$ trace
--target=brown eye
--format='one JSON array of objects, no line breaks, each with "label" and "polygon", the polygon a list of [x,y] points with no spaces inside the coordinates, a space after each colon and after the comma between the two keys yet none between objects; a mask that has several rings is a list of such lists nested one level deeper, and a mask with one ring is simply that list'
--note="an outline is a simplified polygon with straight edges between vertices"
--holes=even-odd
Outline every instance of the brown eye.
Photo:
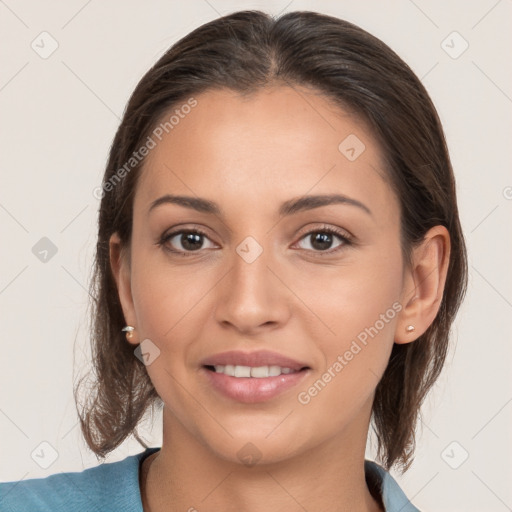
[{"label": "brown eye", "polygon": [[[211,248],[215,246],[209,239],[206,234],[198,230],[180,230],[164,235],[161,241],[161,245],[165,245],[168,250],[179,253],[185,253],[196,252],[203,248]],[[209,242],[210,246],[208,247],[207,246]],[[204,244],[206,240],[208,243]]]},{"label": "brown eye", "polygon": [[345,235],[331,228],[324,228],[307,232],[300,240],[307,242],[302,248],[315,252],[326,252],[330,253],[335,252],[344,246],[350,245],[351,243],[350,239]]}]

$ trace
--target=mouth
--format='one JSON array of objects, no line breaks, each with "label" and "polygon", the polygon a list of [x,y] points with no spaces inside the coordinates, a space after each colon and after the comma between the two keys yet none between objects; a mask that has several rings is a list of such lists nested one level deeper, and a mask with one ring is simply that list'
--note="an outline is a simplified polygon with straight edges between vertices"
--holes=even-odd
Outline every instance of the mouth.
[{"label": "mouth", "polygon": [[206,365],[205,368],[211,371],[237,378],[259,378],[257,379],[272,377],[277,377],[281,375],[288,375],[293,373],[297,373],[310,367],[304,367],[298,370],[287,367],[281,367],[276,365],[268,366],[263,366],[253,367],[241,365],[213,365],[215,366]]},{"label": "mouth", "polygon": [[312,369],[308,365],[273,352],[263,351],[248,353],[233,351],[215,355],[204,360],[202,365],[202,372],[215,392],[231,400],[244,403],[256,403],[270,400],[298,385]]}]

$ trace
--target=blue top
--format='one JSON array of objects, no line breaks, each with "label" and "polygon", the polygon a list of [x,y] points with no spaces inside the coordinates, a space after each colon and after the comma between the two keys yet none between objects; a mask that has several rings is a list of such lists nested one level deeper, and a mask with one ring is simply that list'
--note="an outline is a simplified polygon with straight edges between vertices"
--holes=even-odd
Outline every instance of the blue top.
[{"label": "blue top", "polygon": [[[0,483],[0,511],[5,512],[99,512],[103,511],[114,512],[143,512],[139,483],[139,472],[141,461],[161,448],[152,447],[136,455],[129,456],[121,461],[104,464],[78,472],[59,473],[43,478],[31,479],[14,482]],[[368,483],[381,488],[381,494],[386,512],[420,512],[417,508],[410,502],[391,475],[383,468],[374,462],[365,460],[365,472]]]}]

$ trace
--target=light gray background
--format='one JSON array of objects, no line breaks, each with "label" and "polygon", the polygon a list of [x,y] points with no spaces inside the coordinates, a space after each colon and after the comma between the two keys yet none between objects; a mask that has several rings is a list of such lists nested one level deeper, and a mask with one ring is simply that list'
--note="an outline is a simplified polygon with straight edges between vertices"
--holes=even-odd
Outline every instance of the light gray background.
[{"label": "light gray background", "polygon": [[[170,45],[201,24],[238,9],[257,8],[274,14],[295,10],[314,10],[350,20],[384,40],[408,62],[425,84],[438,109],[446,131],[457,180],[461,216],[469,251],[470,275],[469,293],[454,328],[454,346],[440,381],[424,406],[415,462],[408,473],[396,477],[408,496],[422,511],[504,511],[512,508],[511,436],[512,392],[510,383],[512,282],[510,273],[512,188],[511,163],[512,118],[510,0],[454,1],[397,0],[393,1],[231,1],[211,0],[131,2],[114,1],[22,2],[0,1],[0,49],[1,169],[0,210],[1,261],[0,290],[1,323],[0,409],[1,481],[40,477],[62,471],[75,471],[98,464],[96,458],[86,447],[78,428],[72,393],[73,377],[87,366],[87,287],[93,258],[98,202],[91,193],[100,183],[110,145],[128,97],[143,74]],[[48,237],[59,251],[43,263],[31,250],[42,237]],[[143,450],[131,440],[110,455],[109,462]],[[159,421],[152,432],[149,425],[141,432],[152,446],[161,442]],[[46,470],[37,464],[52,462],[52,450],[41,442],[50,443],[59,455]],[[59,46],[47,59],[39,55],[50,50],[53,38]],[[470,46],[456,58],[466,43]],[[39,36],[45,30],[52,36]]]}]

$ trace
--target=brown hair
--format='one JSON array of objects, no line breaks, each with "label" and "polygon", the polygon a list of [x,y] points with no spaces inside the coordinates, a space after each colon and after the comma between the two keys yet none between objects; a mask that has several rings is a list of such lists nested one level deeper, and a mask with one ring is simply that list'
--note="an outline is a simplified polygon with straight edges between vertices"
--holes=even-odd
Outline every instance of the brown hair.
[{"label": "brown hair", "polygon": [[109,259],[109,239],[113,233],[118,232],[124,248],[128,248],[131,234],[134,194],[144,159],[127,169],[126,164],[151,133],[164,114],[194,95],[216,88],[227,88],[243,95],[271,85],[299,85],[321,93],[341,107],[352,111],[369,125],[380,145],[387,165],[386,171],[398,199],[401,211],[401,243],[405,262],[409,265],[411,250],[432,226],[443,225],[448,229],[451,239],[451,252],[445,289],[438,314],[425,333],[412,343],[394,344],[387,368],[376,389],[372,415],[378,443],[378,457],[386,469],[399,464],[405,472],[412,461],[415,444],[415,428],[423,400],[440,373],[447,353],[451,324],[466,292],[467,280],[466,249],[458,215],[454,177],[440,120],[426,90],[410,68],[384,43],[355,25],[336,18],[312,12],[290,12],[276,19],[260,11],[242,11],[217,19],[198,28],[172,46],[143,77],[132,94],[113,142],[103,181],[97,248],[91,293],[95,298],[93,304],[92,351],[95,375],[91,393],[80,411],[78,396],[81,380],[74,389],[83,434],[90,448],[102,458],[132,434],[145,447],[137,432],[137,426],[149,407],[161,402],[142,363],[134,355],[133,346],[127,343],[121,330],[125,323]]}]

